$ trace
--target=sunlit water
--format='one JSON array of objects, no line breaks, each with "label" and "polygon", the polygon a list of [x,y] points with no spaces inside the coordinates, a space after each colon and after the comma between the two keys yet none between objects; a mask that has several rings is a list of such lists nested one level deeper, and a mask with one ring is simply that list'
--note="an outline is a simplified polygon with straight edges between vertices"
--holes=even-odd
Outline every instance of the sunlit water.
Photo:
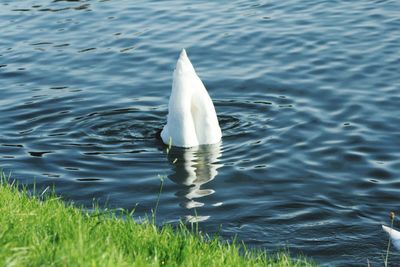
[{"label": "sunlit water", "polygon": [[[341,265],[382,264],[387,239],[380,225],[389,222],[389,211],[399,211],[400,191],[400,1],[218,1],[214,3],[181,1],[140,2],[136,1],[14,1],[2,0],[0,6],[0,167],[24,183],[33,184],[34,179],[41,189],[53,185],[64,198],[90,207],[93,199],[109,207],[136,208],[136,218],[149,214],[155,208],[162,176],[164,180],[157,216],[158,222],[200,221],[200,227],[207,233],[219,232],[226,239],[236,236],[250,245],[274,251],[288,247],[293,254],[301,253],[328,265]],[[165,146],[155,137],[165,123],[174,65],[182,47],[187,49],[190,58],[214,101],[223,133],[222,144],[186,150],[173,149],[167,154]],[[391,255],[392,263],[400,262],[399,254]]]}]

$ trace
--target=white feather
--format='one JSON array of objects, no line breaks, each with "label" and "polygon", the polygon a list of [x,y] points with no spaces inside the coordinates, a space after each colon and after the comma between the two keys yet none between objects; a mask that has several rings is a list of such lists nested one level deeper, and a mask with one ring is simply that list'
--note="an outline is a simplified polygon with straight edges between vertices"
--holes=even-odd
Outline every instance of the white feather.
[{"label": "white feather", "polygon": [[212,101],[207,91],[199,77],[197,75],[187,55],[185,49],[183,49],[177,62],[173,77],[172,91],[169,101],[169,108],[168,112],[167,123],[164,127],[161,133],[161,138],[166,145],[172,142],[172,146],[185,147],[192,147],[207,144],[215,144],[220,142],[222,136],[215,109]]},{"label": "white feather", "polygon": [[389,235],[391,239],[393,244],[396,248],[400,250],[400,232],[390,227],[389,227],[382,225],[383,230],[387,232]]}]

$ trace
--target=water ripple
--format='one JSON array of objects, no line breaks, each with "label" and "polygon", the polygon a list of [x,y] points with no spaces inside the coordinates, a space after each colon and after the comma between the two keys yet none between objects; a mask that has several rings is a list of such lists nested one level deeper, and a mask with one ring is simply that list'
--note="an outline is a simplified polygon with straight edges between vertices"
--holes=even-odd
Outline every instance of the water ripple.
[{"label": "water ripple", "polygon": [[[36,180],[38,188],[54,185],[65,198],[90,207],[94,198],[102,204],[136,210],[137,218],[150,213],[155,206],[162,179],[164,186],[157,215],[161,222],[198,221],[205,232],[218,232],[226,239],[236,235],[250,245],[273,250],[280,246],[315,258],[318,262],[341,266],[362,265],[368,258],[372,265],[381,265],[386,242],[379,225],[388,222],[387,213],[398,208],[400,156],[399,74],[400,68],[399,1],[297,1],[253,2],[238,0],[223,4],[203,1],[194,2],[189,6],[183,1],[154,2],[106,1],[40,1],[2,1],[0,10],[2,37],[0,45],[0,110],[2,117],[0,128],[0,168],[12,172],[18,180],[31,185]],[[168,151],[157,136],[165,123],[173,69],[179,50],[185,48],[214,101],[223,133],[223,141],[215,147]],[[393,262],[400,261],[399,255],[391,255]]]}]

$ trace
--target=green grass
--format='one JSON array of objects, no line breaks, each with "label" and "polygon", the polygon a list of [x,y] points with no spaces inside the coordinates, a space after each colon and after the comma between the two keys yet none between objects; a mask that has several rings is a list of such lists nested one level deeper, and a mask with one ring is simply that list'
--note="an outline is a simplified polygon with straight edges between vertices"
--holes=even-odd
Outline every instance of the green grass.
[{"label": "green grass", "polygon": [[54,195],[46,196],[28,196],[27,188],[19,189],[14,185],[10,185],[4,174],[0,174],[1,178],[0,193],[0,266],[207,266],[316,266],[305,259],[293,259],[285,252],[279,253],[272,256],[260,251],[249,251],[242,244],[223,242],[216,237],[212,238],[195,233],[182,224],[174,229],[169,225],[158,227],[150,221],[143,223],[136,223],[129,215],[124,219],[112,212],[105,213],[97,209],[89,213],[83,209],[65,203]]}]

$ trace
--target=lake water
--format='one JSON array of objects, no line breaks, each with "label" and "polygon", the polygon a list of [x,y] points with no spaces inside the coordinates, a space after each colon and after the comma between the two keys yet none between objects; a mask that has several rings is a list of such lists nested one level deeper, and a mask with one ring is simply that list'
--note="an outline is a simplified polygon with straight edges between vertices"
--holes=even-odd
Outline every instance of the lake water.
[{"label": "lake water", "polygon": [[[302,254],[312,257],[319,263],[336,266],[366,265],[367,259],[374,265],[382,265],[388,238],[381,229],[381,224],[389,224],[389,211],[399,212],[400,188],[400,1],[195,1],[43,1],[21,1],[1,0],[0,8],[0,167],[19,181],[31,185],[36,182],[41,189],[53,185],[64,198],[89,207],[94,199],[109,207],[136,208],[135,217],[143,217],[155,208],[161,177],[165,177],[156,218],[161,223],[175,223],[180,220],[197,221],[206,233],[219,232],[226,240],[236,236],[251,246],[274,251],[287,247],[293,255]],[[156,135],[165,123],[174,67],[181,48],[186,48],[192,62],[214,101],[223,133],[222,144],[185,150],[174,149],[168,153]],[[399,252],[389,257],[392,263],[400,262]],[[395,227],[400,228],[400,222],[396,220]]]}]

